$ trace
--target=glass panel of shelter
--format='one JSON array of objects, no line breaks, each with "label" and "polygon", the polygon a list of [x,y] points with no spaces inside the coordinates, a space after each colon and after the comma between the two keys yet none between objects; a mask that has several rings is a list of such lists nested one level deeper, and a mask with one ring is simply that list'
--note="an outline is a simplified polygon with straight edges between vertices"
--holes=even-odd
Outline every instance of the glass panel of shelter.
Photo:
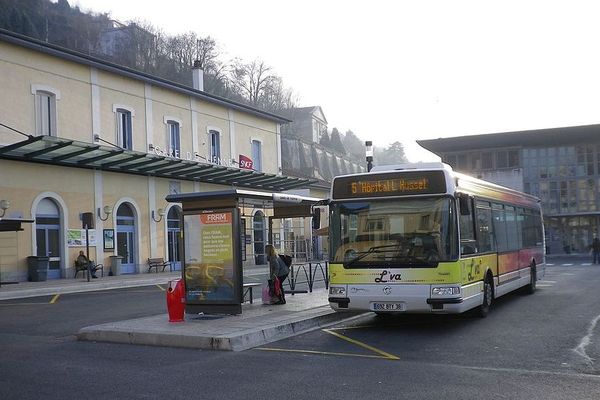
[{"label": "glass panel of shelter", "polygon": [[[272,218],[272,210],[267,208],[259,210],[244,206],[240,207],[242,220],[241,224],[243,243],[242,254],[246,256],[244,262],[246,266],[267,264],[264,246],[270,243],[274,245],[278,253],[290,255],[296,261],[307,261],[313,259],[314,250],[311,230],[306,231],[306,227],[310,227],[310,221],[306,221],[308,217],[284,218]],[[271,225],[271,231],[269,231],[269,218]]]}]

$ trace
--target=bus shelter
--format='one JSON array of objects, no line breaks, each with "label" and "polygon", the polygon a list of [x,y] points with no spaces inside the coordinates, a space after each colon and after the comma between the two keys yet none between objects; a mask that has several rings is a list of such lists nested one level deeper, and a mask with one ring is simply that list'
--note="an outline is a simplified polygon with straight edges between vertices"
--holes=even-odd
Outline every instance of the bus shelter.
[{"label": "bus shelter", "polygon": [[[314,219],[315,207],[321,203],[320,199],[289,194],[261,192],[235,189],[221,191],[189,193],[166,196],[166,201],[180,203],[183,208],[181,233],[184,239],[180,241],[180,253],[183,258],[182,276],[185,284],[185,292],[186,312],[192,314],[202,313],[211,314],[238,314],[242,313],[243,293],[243,268],[252,265],[265,265],[264,244],[271,243],[277,248],[277,233],[273,230],[274,221],[283,219],[304,218]],[[268,221],[268,227],[259,239],[263,250],[257,250],[256,234],[250,235],[247,230],[248,223],[259,211]],[[310,228],[319,228],[312,223]],[[248,257],[248,253],[253,253],[253,257]]]},{"label": "bus shelter", "polygon": [[[23,231],[22,224],[25,223],[32,223],[35,221],[31,219],[17,218],[10,218],[0,217],[0,233],[5,232],[15,232],[14,242],[7,235],[5,242],[8,243],[13,243],[15,254],[19,253],[18,252],[17,244],[18,242],[16,236],[18,231]],[[15,284],[19,282],[13,281],[2,281],[2,272],[0,267],[0,287],[4,284]]]}]

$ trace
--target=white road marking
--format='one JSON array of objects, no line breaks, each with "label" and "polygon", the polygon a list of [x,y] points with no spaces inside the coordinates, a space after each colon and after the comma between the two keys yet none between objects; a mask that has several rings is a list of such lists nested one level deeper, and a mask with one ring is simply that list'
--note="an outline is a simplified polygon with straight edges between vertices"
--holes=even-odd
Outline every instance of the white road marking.
[{"label": "white road marking", "polygon": [[597,315],[592,321],[588,328],[587,335],[582,338],[578,346],[572,350],[579,355],[587,362],[589,366],[593,366],[593,359],[588,356],[586,352],[586,347],[591,343],[591,339],[594,333],[594,330],[597,324],[600,319],[600,315]]},{"label": "white road marking", "polygon": [[451,364],[427,363],[428,364],[434,366],[445,368],[451,367],[454,368],[482,371],[501,372],[511,374],[521,374],[544,375],[554,376],[573,377],[578,377],[588,379],[592,381],[600,380],[600,376],[596,375],[582,373],[541,370],[535,370],[520,368],[500,368],[492,367],[470,366]]},{"label": "white road marking", "polygon": [[572,266],[575,264],[569,263],[565,263],[565,264],[560,265],[562,266]]}]

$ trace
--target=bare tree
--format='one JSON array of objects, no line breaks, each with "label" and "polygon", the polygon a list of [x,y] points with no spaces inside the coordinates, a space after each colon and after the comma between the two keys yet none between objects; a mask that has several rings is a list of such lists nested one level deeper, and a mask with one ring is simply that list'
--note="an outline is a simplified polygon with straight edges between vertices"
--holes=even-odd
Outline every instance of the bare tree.
[{"label": "bare tree", "polygon": [[207,72],[212,72],[218,68],[220,64],[217,59],[220,53],[217,47],[216,41],[209,36],[202,38],[197,38],[196,43],[196,51],[194,61],[198,60],[200,68]]},{"label": "bare tree", "polygon": [[248,100],[249,103],[257,107],[261,98],[270,88],[275,78],[271,73],[271,68],[262,61],[256,60],[249,63],[244,63],[239,59],[235,59],[232,66],[231,75],[232,84],[235,90]]}]

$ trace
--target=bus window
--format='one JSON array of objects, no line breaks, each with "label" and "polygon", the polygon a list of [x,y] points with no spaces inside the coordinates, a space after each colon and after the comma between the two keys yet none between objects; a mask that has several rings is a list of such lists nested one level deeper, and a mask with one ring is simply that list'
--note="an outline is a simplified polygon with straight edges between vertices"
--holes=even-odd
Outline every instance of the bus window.
[{"label": "bus window", "polygon": [[465,255],[477,253],[477,248],[475,239],[474,222],[472,206],[472,201],[469,199],[465,199],[459,202],[460,211],[459,216],[460,241],[461,247],[461,254]]},{"label": "bus window", "polygon": [[536,246],[542,246],[544,237],[543,232],[543,223],[542,218],[540,212],[536,209],[534,219],[536,239]]},{"label": "bus window", "polygon": [[486,202],[478,202],[476,209],[477,229],[477,243],[479,252],[483,253],[490,252],[495,250],[495,242],[493,238],[492,212],[491,211],[490,204]]},{"label": "bus window", "polygon": [[518,250],[520,246],[519,241],[519,236],[517,228],[517,222],[516,217],[515,208],[511,206],[505,206],[505,215],[507,234],[507,250]]},{"label": "bus window", "polygon": [[510,248],[508,246],[507,229],[505,215],[503,205],[497,204],[493,204],[492,207],[493,224],[497,245],[497,250],[500,252],[506,251]]},{"label": "bus window", "polygon": [[516,216],[517,220],[517,228],[519,248],[523,248],[524,246],[524,240],[523,236],[524,228],[525,216],[526,212],[524,208],[519,208],[518,207]]},{"label": "bus window", "polygon": [[[330,205],[333,223],[330,227],[331,255],[332,262],[343,262],[345,267],[374,268],[384,266],[405,265],[413,267],[435,267],[438,262],[455,260],[457,251],[454,208],[449,197],[437,198],[375,200],[356,202],[340,202]],[[355,225],[357,230],[352,229]]]},{"label": "bus window", "polygon": [[523,247],[534,247],[542,245],[542,223],[541,216],[539,210],[527,209],[525,211],[523,224],[522,235]]}]

